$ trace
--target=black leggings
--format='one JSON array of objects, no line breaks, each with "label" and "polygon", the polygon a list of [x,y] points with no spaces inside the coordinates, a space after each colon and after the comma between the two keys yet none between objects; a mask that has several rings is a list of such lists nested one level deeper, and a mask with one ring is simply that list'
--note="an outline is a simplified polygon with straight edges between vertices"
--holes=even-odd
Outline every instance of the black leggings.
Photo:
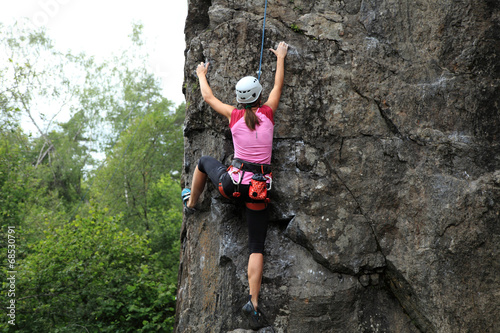
[{"label": "black leggings", "polygon": [[[240,184],[239,189],[241,196],[235,199],[232,194],[234,193],[235,187],[225,166],[217,160],[208,156],[204,156],[200,158],[198,165],[198,169],[202,172],[208,175],[213,184],[217,187],[222,194],[229,198],[248,203],[252,200],[248,197],[249,185]],[[249,238],[249,247],[250,253],[263,253],[264,249],[264,245],[267,233],[268,223],[268,209],[266,208],[260,210],[256,210],[246,207],[246,217],[248,226]]]}]

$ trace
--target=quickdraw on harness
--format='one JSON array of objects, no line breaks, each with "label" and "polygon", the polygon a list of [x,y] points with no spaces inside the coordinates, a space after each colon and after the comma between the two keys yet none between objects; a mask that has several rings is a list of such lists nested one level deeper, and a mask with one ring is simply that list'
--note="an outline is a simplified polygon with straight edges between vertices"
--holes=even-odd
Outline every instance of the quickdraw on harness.
[{"label": "quickdraw on harness", "polygon": [[[241,197],[240,189],[240,185],[246,171],[254,173],[253,174],[250,184],[249,191],[249,198],[256,201],[262,201],[266,203],[270,203],[270,199],[267,197],[267,193],[272,187],[272,175],[271,166],[267,164],[256,164],[238,159],[234,159],[228,170],[231,174],[231,179],[236,188],[233,193],[233,197]],[[238,179],[234,180],[233,174],[238,174]],[[269,185],[267,182],[269,179]]]}]

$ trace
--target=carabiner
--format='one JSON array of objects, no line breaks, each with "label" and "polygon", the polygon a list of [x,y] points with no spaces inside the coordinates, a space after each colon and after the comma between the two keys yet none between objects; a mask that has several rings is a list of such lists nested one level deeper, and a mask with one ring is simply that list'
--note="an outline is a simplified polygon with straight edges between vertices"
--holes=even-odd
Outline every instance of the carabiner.
[{"label": "carabiner", "polygon": [[271,190],[272,186],[272,180],[273,182],[272,177],[272,176],[265,175],[266,180],[267,179],[269,179],[270,183],[269,181],[269,188],[268,186],[267,190]]},{"label": "carabiner", "polygon": [[238,175],[238,179],[237,183],[234,179],[232,175],[231,174],[231,179],[234,185],[239,185],[241,182],[242,175],[241,170],[238,169],[237,171],[233,171],[233,170],[232,168],[230,172],[233,174],[237,173]]}]

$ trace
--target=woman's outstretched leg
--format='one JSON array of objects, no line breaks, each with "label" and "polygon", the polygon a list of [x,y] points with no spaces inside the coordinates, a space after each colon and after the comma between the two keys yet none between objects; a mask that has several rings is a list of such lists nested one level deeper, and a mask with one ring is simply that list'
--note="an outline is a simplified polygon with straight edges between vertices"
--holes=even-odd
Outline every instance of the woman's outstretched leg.
[{"label": "woman's outstretched leg", "polygon": [[258,304],[258,299],[261,287],[263,271],[264,259],[263,254],[268,225],[268,212],[265,203],[253,205],[253,207],[260,210],[254,210],[248,207],[251,205],[247,203],[246,215],[247,219],[249,236],[249,245],[250,255],[248,265],[248,279],[251,298],[251,302],[255,310],[257,310]]},{"label": "woman's outstretched leg", "polygon": [[251,298],[251,301],[253,305],[255,310],[257,310],[258,304],[258,299],[260,291],[262,279],[264,259],[263,254],[259,253],[252,253],[249,258],[248,267],[248,279]]},{"label": "woman's outstretched leg", "polygon": [[207,156],[202,156],[199,161],[198,165],[197,165],[193,174],[192,185],[190,190],[185,190],[189,196],[189,199],[184,199],[188,196],[183,196],[183,201],[186,200],[185,203],[188,208],[193,209],[197,203],[201,194],[203,193],[206,182],[208,176],[213,184],[217,187],[219,183],[221,177],[226,171],[226,167],[221,163],[217,160],[211,157]]},{"label": "woman's outstretched leg", "polygon": [[188,208],[194,208],[194,207],[198,201],[198,200],[204,189],[206,183],[207,175],[207,174],[199,170],[198,166],[196,166],[193,176],[191,192],[191,195],[186,205],[187,205]]}]

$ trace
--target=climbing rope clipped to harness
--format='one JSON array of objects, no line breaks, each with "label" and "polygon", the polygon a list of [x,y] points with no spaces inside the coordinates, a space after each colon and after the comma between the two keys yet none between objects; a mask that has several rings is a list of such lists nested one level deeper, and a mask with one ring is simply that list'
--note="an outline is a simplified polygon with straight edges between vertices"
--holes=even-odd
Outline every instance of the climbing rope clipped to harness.
[{"label": "climbing rope clipped to harness", "polygon": [[265,35],[266,18],[267,14],[267,5],[268,1],[266,0],[265,3],[264,16],[262,33],[261,52],[260,57],[259,68],[257,74],[258,72],[258,79],[260,82],[261,70],[262,62],[264,45]]}]

